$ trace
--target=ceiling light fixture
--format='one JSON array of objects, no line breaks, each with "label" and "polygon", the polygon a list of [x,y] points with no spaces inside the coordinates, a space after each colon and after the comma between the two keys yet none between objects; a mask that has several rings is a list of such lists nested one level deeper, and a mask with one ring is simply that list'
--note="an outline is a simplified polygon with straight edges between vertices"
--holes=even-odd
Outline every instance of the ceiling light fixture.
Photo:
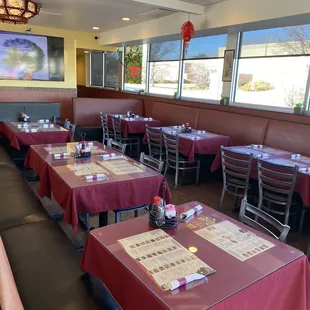
[{"label": "ceiling light fixture", "polygon": [[130,18],[128,17],[123,17],[122,20],[125,21],[130,21]]},{"label": "ceiling light fixture", "polygon": [[99,30],[99,27],[92,27],[92,29],[97,30]]},{"label": "ceiling light fixture", "polygon": [[8,0],[4,1],[0,1],[0,22],[6,23],[21,24],[27,24],[29,19],[39,14],[41,6],[41,4],[38,4],[31,0]]}]

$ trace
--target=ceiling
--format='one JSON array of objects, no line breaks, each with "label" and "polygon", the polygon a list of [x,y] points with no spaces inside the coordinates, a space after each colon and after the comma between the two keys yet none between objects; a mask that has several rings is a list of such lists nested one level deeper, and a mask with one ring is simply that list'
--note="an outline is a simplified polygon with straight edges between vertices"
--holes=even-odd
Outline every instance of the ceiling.
[{"label": "ceiling", "polygon": [[[156,6],[135,2],[131,0],[36,0],[42,4],[41,14],[30,20],[28,24],[41,26],[67,29],[71,30],[91,32],[97,33],[114,29],[168,15],[176,13],[172,11],[162,10]],[[183,1],[201,5],[205,5],[221,0],[181,0]],[[128,22],[121,21],[122,17],[129,17],[132,19]],[[93,25],[99,27],[99,30],[92,30]]]}]

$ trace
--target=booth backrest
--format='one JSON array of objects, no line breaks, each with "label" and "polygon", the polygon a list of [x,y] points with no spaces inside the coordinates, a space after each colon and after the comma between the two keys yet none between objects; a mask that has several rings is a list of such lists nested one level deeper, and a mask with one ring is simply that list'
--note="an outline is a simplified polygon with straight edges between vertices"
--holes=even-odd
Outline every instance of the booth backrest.
[{"label": "booth backrest", "polygon": [[196,128],[197,126],[198,117],[199,113],[199,109],[175,105],[159,102],[153,102],[152,116],[153,118],[161,121],[162,125],[176,125],[183,124],[189,122],[191,127]]},{"label": "booth backrest", "polygon": [[74,124],[81,126],[89,125],[93,125],[98,126],[101,124],[100,119],[99,112],[110,113],[125,113],[130,110],[132,112],[139,115],[143,115],[143,100],[135,99],[111,99],[99,98],[101,99],[93,98],[73,98],[73,118]]},{"label": "booth backrest", "polygon": [[31,117],[31,121],[36,121],[40,119],[51,119],[55,116],[60,117],[60,103],[40,102],[0,102],[0,121],[17,121],[20,115],[20,112],[24,112]]},{"label": "booth backrest", "polygon": [[275,148],[284,149],[295,153],[299,153],[303,155],[310,156],[310,126],[308,125],[299,124],[290,122],[274,120],[270,120],[266,133],[264,144]]},{"label": "booth backrest", "polygon": [[200,109],[198,124],[197,128],[212,132],[230,136],[234,145],[251,144],[263,144],[264,138],[269,120],[262,118],[233,113],[204,109]]}]

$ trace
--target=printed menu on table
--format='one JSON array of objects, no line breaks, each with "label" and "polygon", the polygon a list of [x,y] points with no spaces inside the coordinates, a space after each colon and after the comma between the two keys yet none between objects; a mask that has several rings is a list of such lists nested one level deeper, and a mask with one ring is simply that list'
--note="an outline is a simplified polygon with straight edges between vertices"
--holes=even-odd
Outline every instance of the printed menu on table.
[{"label": "printed menu on table", "polygon": [[90,175],[103,174],[108,175],[107,171],[95,163],[91,162],[93,163],[89,163],[77,164],[67,165],[67,168],[71,171],[77,176],[85,176]]},{"label": "printed menu on table", "polygon": [[135,173],[140,173],[144,172],[145,167],[142,165],[138,165],[140,166],[131,163],[126,160],[122,159],[118,160],[112,160],[114,159],[107,161],[101,161],[100,164],[101,165],[112,172],[113,174],[118,175],[123,175]]},{"label": "printed menu on table", "polygon": [[242,229],[236,225],[228,221],[225,221],[206,227],[194,232],[236,258],[242,261],[244,261],[265,251],[275,246],[274,244],[264,239],[257,236],[253,233]]},{"label": "printed menu on table", "polygon": [[[74,144],[69,144],[69,145],[61,147],[56,147],[54,146],[50,147],[46,147],[45,150],[50,154],[70,153],[74,153],[75,152],[75,148]],[[107,152],[103,150],[96,146],[87,146],[87,148],[90,148],[92,154],[103,154]]]},{"label": "printed menu on table", "polygon": [[170,282],[180,279],[195,273],[203,267],[207,276],[215,272],[212,268],[203,262],[166,233],[162,230],[158,229],[152,231],[133,236],[119,240],[118,241],[129,255],[139,263],[160,287],[164,290],[168,289]]}]

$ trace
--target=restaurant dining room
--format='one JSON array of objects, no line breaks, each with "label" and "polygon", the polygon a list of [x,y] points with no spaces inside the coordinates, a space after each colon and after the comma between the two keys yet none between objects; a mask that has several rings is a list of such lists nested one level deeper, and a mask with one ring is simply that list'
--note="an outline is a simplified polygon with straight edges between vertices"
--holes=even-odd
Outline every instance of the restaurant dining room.
[{"label": "restaurant dining room", "polygon": [[0,310],[236,310],[310,310],[310,2],[305,0],[116,0],[0,0]]}]

